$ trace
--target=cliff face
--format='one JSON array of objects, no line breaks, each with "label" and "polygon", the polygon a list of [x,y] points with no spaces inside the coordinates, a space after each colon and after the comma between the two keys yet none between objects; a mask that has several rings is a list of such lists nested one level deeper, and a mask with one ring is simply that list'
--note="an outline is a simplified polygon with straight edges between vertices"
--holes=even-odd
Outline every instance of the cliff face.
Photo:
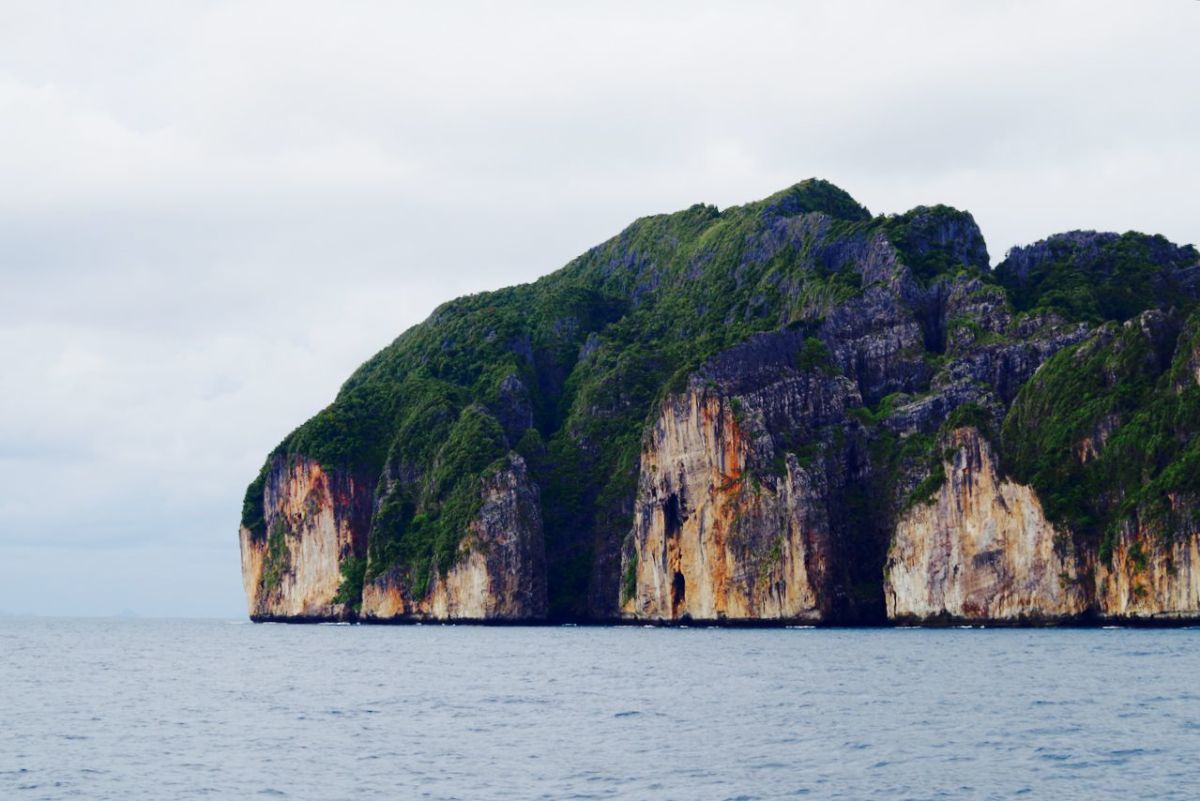
[{"label": "cliff face", "polygon": [[[743,426],[745,419],[761,415],[748,399],[725,397],[713,390],[697,388],[667,401],[654,427],[650,446],[643,453],[633,529],[623,563],[622,614],[632,618],[654,620],[820,620],[827,605],[831,552],[828,522],[814,479],[792,455],[783,462],[781,473],[768,483],[747,470],[753,447]],[[803,395],[803,380],[772,388],[775,399],[796,399]]]},{"label": "cliff face", "polygon": [[245,525],[239,529],[243,576],[251,618],[338,619],[349,616],[348,604],[334,601],[342,579],[340,568],[346,559],[365,553],[373,487],[340,470],[330,474],[320,464],[302,457],[274,457],[264,485],[265,534],[257,536]]},{"label": "cliff face", "polygon": [[[1155,620],[1200,620],[1200,500],[1194,487],[1189,491],[1168,491],[1163,499],[1164,508],[1157,521],[1127,520],[1120,526],[1108,559],[1098,559],[1095,567],[1097,607],[1108,618],[1138,621]],[[1186,324],[1180,335],[1164,394],[1179,400],[1177,411],[1186,412],[1189,406],[1181,400],[1200,392],[1200,329]],[[1112,432],[1106,426],[1100,447],[1094,449],[1099,455]],[[1120,423],[1119,419],[1110,417],[1105,420]]]},{"label": "cliff face", "polygon": [[1156,236],[1075,231],[1015,249],[994,269],[972,216],[940,205],[878,218],[829,183],[812,180],[745,206],[721,210],[705,205],[645,218],[536,283],[462,298],[445,304],[359,368],[332,403],[282,441],[246,493],[240,535],[245,591],[253,619],[733,622],[1024,622],[1200,619],[1200,253]]},{"label": "cliff face", "polygon": [[404,575],[393,569],[364,584],[361,617],[366,621],[419,620],[515,621],[544,619],[546,612],[545,555],[539,495],[530,479],[523,459],[511,455],[503,466],[484,481],[481,508],[458,547],[457,559],[445,575],[434,573],[427,592],[415,593]]},{"label": "cliff face", "polygon": [[917,501],[898,521],[886,564],[885,593],[889,618],[899,621],[955,620],[978,621],[1056,620],[1080,616],[1088,604],[1080,583],[1069,535],[1056,529],[1046,518],[1034,490],[1001,477],[990,445],[973,427],[954,430],[946,440],[945,481],[928,501]]},{"label": "cliff face", "polygon": [[1096,567],[1097,604],[1101,613],[1109,619],[1145,620],[1200,619],[1200,537],[1194,532],[1165,543],[1148,533],[1140,533],[1128,528],[1123,530],[1108,562],[1100,562]]}]

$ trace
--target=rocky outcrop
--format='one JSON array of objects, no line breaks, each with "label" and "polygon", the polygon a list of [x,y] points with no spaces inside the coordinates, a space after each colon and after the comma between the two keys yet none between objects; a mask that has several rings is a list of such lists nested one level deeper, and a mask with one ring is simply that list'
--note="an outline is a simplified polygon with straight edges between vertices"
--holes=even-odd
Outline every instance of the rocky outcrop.
[{"label": "rocky outcrop", "polygon": [[1072,452],[1077,461],[1084,464],[1097,458],[1107,443],[1113,432],[1119,427],[1121,420],[1117,415],[1107,414],[1095,421],[1092,428],[1073,445]]},{"label": "rocky outcrop", "polygon": [[1192,531],[1165,542],[1151,534],[1137,532],[1127,526],[1119,536],[1108,561],[1100,560],[1096,567],[1096,600],[1099,613],[1108,620],[1148,621],[1200,620],[1200,535]]},{"label": "rocky outcrop", "polygon": [[264,531],[255,533],[243,525],[240,530],[242,574],[252,619],[344,619],[352,613],[348,604],[334,602],[342,580],[341,565],[345,560],[365,553],[373,487],[345,471],[327,472],[319,463],[305,458],[276,456],[271,461],[263,487]]},{"label": "rocky outcrop", "polygon": [[1034,490],[1001,478],[989,443],[973,428],[961,428],[948,435],[943,484],[929,500],[918,499],[897,524],[886,568],[885,589],[888,617],[896,621],[918,622],[951,620],[981,622],[1051,621],[1078,617],[1088,604],[1071,555],[1070,538],[1047,521]]},{"label": "rocky outcrop", "polygon": [[872,404],[892,392],[915,392],[927,386],[933,372],[923,358],[925,333],[919,320],[905,304],[900,302],[895,287],[876,285],[868,288],[861,296],[843,304],[826,318],[820,329],[820,338],[831,345],[829,349],[841,369],[856,382],[865,403]]},{"label": "rocky outcrop", "polygon": [[[797,454],[775,450],[766,422],[773,418],[776,430],[840,418],[847,396],[857,398],[849,381],[790,372],[746,395],[727,394],[709,379],[693,380],[688,391],[665,402],[642,457],[633,528],[623,558],[622,615],[627,618],[660,621],[822,620],[829,610],[833,553],[826,504],[826,476],[802,464]],[[751,470],[768,462],[774,463],[773,471]]]},{"label": "rocky outcrop", "polygon": [[1186,357],[1183,369],[1175,377],[1174,388],[1177,393],[1181,393],[1192,386],[1200,386],[1200,331],[1193,331],[1189,341],[1184,344],[1186,351]]},{"label": "rocky outcrop", "polygon": [[364,585],[360,618],[367,621],[437,620],[490,621],[531,621],[546,617],[546,580],[544,542],[538,488],[530,481],[524,460],[513,454],[501,468],[483,480],[481,509],[460,544],[455,562],[443,576],[435,570],[424,593],[413,593],[404,574],[392,569]]}]

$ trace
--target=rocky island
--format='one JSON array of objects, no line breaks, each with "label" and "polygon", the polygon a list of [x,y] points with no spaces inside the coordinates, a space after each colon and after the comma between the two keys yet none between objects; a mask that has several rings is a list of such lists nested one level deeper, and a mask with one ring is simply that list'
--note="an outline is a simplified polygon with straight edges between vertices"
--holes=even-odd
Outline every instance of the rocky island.
[{"label": "rocky island", "polygon": [[275,447],[245,494],[240,531],[243,580],[253,620],[726,623],[731,624],[1039,624],[1200,620],[1200,261],[1196,249],[1142,233],[1069,232],[1012,251],[994,268],[972,215],[944,206],[919,207],[900,215],[874,216],[832,183],[810,179],[758,202],[722,210],[706,205],[641,220],[536,283],[451,300],[360,367],[330,404]]}]

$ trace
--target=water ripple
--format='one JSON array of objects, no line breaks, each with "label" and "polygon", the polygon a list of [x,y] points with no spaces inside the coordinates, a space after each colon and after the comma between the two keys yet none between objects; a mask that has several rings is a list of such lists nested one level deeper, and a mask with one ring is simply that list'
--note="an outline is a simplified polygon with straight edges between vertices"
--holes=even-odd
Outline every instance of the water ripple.
[{"label": "water ripple", "polygon": [[1200,774],[1194,755],[1200,751],[1200,630],[764,630],[553,628],[258,626],[214,622],[3,619],[0,623],[0,799],[158,801],[163,798],[434,799],[834,799],[1193,798]]}]

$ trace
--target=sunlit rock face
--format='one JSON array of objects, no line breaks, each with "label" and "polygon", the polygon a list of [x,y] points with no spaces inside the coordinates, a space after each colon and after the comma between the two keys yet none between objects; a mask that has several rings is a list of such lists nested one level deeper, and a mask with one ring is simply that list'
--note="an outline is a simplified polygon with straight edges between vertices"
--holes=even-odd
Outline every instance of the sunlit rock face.
[{"label": "sunlit rock face", "polygon": [[327,472],[319,463],[300,457],[273,457],[264,487],[265,534],[255,535],[243,525],[240,530],[242,572],[251,618],[338,619],[349,616],[349,606],[334,600],[342,580],[341,563],[348,558],[364,553],[370,516],[373,487],[344,471]]},{"label": "sunlit rock face", "polygon": [[538,489],[531,483],[524,460],[513,454],[504,466],[484,481],[480,511],[459,546],[458,557],[445,575],[435,572],[425,593],[416,595],[400,573],[393,570],[365,583],[360,616],[369,621],[435,620],[508,621],[537,621],[546,616],[546,597],[544,541]]},{"label": "sunlit rock face", "polygon": [[1200,535],[1193,531],[1178,534],[1169,541],[1164,541],[1154,533],[1136,531],[1127,526],[1120,534],[1108,561],[1100,560],[1096,566],[1096,590],[1098,611],[1105,617],[1116,620],[1146,621],[1181,619],[1200,619]]},{"label": "sunlit rock face", "polygon": [[[624,558],[623,617],[656,621],[822,620],[829,609],[830,566],[833,558],[823,476],[803,467],[794,454],[773,453],[770,437],[747,434],[747,426],[761,433],[765,416],[789,415],[796,419],[839,415],[852,384],[796,375],[741,395],[727,395],[696,382],[688,391],[665,402],[642,457],[633,527]],[[769,474],[751,471],[750,463],[774,460],[775,470]]]},{"label": "sunlit rock face", "polygon": [[935,620],[989,621],[1052,620],[1074,618],[1085,611],[1088,602],[1077,572],[1070,538],[1047,521],[1034,490],[1000,477],[990,444],[972,427],[951,432],[944,467],[946,479],[931,499],[918,501],[898,520],[886,567],[885,594],[889,619],[914,623]]}]

